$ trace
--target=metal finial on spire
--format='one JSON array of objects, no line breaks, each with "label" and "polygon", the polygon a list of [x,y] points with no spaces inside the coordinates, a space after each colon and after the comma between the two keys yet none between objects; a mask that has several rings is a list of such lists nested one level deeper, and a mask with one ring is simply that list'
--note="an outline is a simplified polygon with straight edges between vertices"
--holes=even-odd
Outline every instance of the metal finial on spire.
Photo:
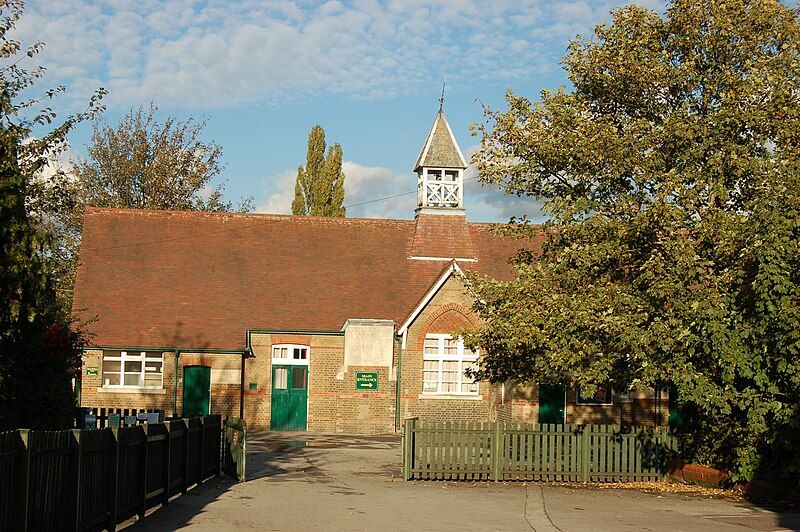
[{"label": "metal finial on spire", "polygon": [[441,96],[439,101],[440,103],[439,112],[443,112],[444,99],[445,95],[446,75],[445,75],[443,79],[442,91]]}]

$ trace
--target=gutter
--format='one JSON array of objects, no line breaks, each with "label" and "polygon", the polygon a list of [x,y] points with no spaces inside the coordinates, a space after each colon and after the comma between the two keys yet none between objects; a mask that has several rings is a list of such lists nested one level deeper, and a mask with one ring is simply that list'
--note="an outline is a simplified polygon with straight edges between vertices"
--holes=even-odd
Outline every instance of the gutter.
[{"label": "gutter", "polygon": [[185,353],[230,354],[246,354],[247,350],[237,349],[205,348],[178,347],[172,346],[134,346],[126,345],[122,346],[118,345],[98,345],[94,346],[81,346],[78,348],[84,351],[89,350],[112,350],[141,351],[153,351],[172,352],[179,351]]},{"label": "gutter", "polygon": [[250,348],[250,337],[251,333],[274,334],[287,334],[310,335],[341,336],[345,335],[343,330],[314,330],[292,329],[281,329],[259,328],[247,328],[247,335],[246,343],[248,351]]}]

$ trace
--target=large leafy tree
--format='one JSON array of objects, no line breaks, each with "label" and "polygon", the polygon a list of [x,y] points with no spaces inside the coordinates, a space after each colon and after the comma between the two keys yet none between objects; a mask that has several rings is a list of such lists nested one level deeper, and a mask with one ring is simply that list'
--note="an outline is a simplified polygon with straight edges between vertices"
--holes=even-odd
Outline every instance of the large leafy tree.
[{"label": "large leafy tree", "polygon": [[29,69],[25,67],[26,60],[35,57],[44,45],[38,42],[26,48],[10,35],[22,14],[23,2],[11,0],[0,3],[0,298],[0,430],[21,426],[36,428],[62,428],[70,425],[74,400],[71,383],[80,365],[81,332],[68,319],[56,300],[53,275],[52,237],[42,224],[44,211],[51,210],[41,180],[35,179],[50,158],[66,148],[66,134],[80,121],[92,118],[101,108],[102,89],[92,98],[87,111],[71,117],[38,138],[31,135],[35,128],[44,128],[55,119],[55,114],[43,103],[63,91],[63,87],[47,91],[40,97],[33,96],[35,81],[42,76],[44,69],[40,67]]},{"label": "large leafy tree", "polygon": [[112,125],[103,120],[96,120],[91,141],[87,146],[88,157],[75,160],[71,169],[79,184],[81,202],[95,206],[149,209],[222,211],[231,210],[232,205],[224,200],[224,184],[212,184],[222,170],[221,147],[214,142],[203,140],[202,135],[206,122],[189,118],[182,121],[170,116],[161,121],[154,115],[157,109],[153,104],[132,109],[116,124]]},{"label": "large leafy tree", "polygon": [[483,348],[480,376],[494,380],[560,381],[591,390],[598,386],[673,388],[690,422],[686,442],[691,458],[731,469],[738,478],[750,478],[782,460],[781,473],[797,479],[800,472],[800,117],[800,23],[798,11],[775,0],[673,0],[663,16],[633,5],[614,10],[612,22],[597,27],[592,38],[571,41],[564,63],[573,88],[543,92],[537,102],[508,92],[508,110],[487,112],[480,149],[474,159],[485,182],[498,184],[508,193],[538,197],[550,221],[542,228],[520,223],[510,226],[513,234],[544,239],[540,254],[520,253],[515,260],[516,279],[508,283],[473,277],[482,324],[468,336],[469,343]]},{"label": "large leafy tree", "polygon": [[315,125],[309,134],[307,146],[306,165],[298,167],[295,189],[295,196],[292,203],[292,213],[298,215],[330,216],[340,217],[345,215],[344,200],[344,184],[345,176],[342,170],[342,148],[338,143],[328,148],[327,155],[324,129],[319,125]]}]

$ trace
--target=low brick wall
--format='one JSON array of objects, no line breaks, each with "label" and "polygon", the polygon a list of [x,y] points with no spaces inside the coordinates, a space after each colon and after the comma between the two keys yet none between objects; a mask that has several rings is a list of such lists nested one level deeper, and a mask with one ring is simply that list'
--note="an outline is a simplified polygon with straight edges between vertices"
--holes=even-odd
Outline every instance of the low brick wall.
[{"label": "low brick wall", "polygon": [[713,488],[724,487],[731,484],[731,478],[728,473],[708,466],[696,464],[686,464],[685,462],[676,460],[669,460],[667,463],[667,476],[678,480]]}]

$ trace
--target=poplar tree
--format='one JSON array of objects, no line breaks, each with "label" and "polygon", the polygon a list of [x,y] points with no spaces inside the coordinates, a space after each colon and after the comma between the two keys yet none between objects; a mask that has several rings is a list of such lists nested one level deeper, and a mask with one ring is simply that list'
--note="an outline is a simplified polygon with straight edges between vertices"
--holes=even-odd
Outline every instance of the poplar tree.
[{"label": "poplar tree", "polygon": [[591,393],[600,386],[622,391],[646,387],[677,392],[678,406],[688,418],[683,446],[687,458],[730,470],[736,479],[781,475],[800,483],[800,134],[800,11],[775,0],[673,0],[664,16],[633,5],[613,11],[613,22],[597,26],[593,38],[573,40],[564,63],[574,88],[543,92],[537,102],[508,92],[506,111],[490,111],[474,161],[484,182],[499,184],[506,192],[538,198],[550,220],[544,228],[521,224],[509,228],[514,234],[544,239],[540,254],[520,253],[514,262],[517,279],[508,282],[472,277],[481,324],[465,341],[482,351],[479,376],[495,381],[560,382]]},{"label": "poplar tree", "polygon": [[342,148],[338,143],[326,149],[325,133],[321,125],[315,125],[309,134],[307,148],[306,165],[298,167],[295,189],[295,196],[292,203],[292,213],[296,215],[306,215],[340,217],[345,216],[344,199],[344,184],[345,176],[342,170]]}]

